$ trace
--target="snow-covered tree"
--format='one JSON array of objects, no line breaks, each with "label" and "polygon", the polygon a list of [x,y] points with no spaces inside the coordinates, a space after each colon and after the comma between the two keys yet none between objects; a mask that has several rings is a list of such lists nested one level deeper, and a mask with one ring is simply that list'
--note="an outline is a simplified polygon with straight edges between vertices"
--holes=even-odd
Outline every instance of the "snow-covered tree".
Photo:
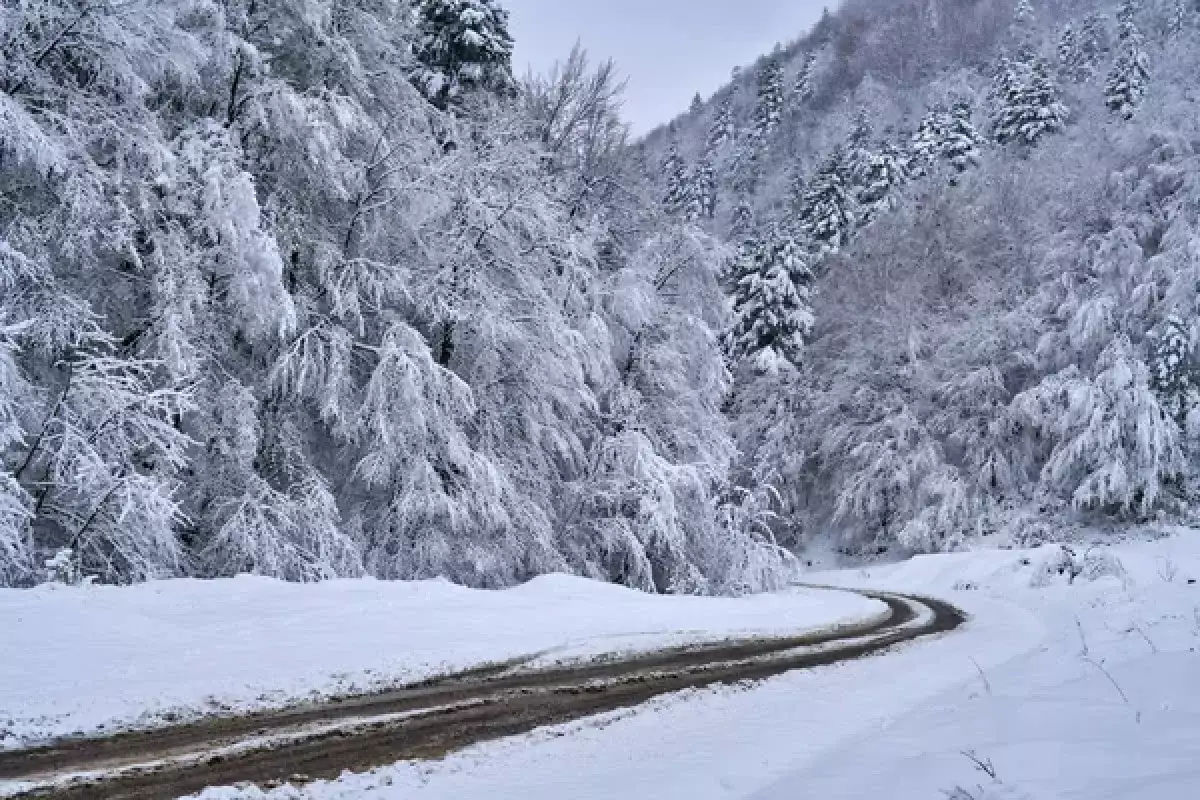
[{"label": "snow-covered tree", "polygon": [[664,209],[671,213],[683,213],[688,210],[692,197],[691,193],[692,185],[686,163],[679,151],[678,142],[673,141],[669,150],[660,167],[664,188],[662,204]]},{"label": "snow-covered tree", "polygon": [[815,51],[809,51],[805,56],[797,75],[793,91],[798,104],[806,103],[812,99],[816,92],[816,71],[817,55]]},{"label": "snow-covered tree", "polygon": [[1000,144],[1016,143],[1031,147],[1046,135],[1062,131],[1065,127],[1069,111],[1059,98],[1059,91],[1044,60],[1036,58],[1031,65],[1004,61],[1000,66],[994,88],[993,135]]},{"label": "snow-covered tree", "polygon": [[714,154],[734,138],[735,130],[732,107],[732,97],[727,93],[718,103],[715,115],[708,131],[705,146],[706,153]]},{"label": "snow-covered tree", "polygon": [[891,143],[884,143],[878,151],[872,153],[856,177],[857,192],[856,203],[860,210],[859,217],[862,224],[866,224],[881,212],[895,208],[898,201],[897,192],[910,178],[911,170],[908,157]]},{"label": "snow-covered tree", "polygon": [[753,208],[748,199],[745,195],[739,195],[732,211],[730,234],[730,240],[736,243],[742,243],[753,237],[756,226]]},{"label": "snow-covered tree", "polygon": [[971,515],[964,488],[955,471],[944,464],[940,450],[910,409],[902,407],[860,430],[844,424],[830,433],[825,444],[827,450],[850,448],[844,455],[844,475],[836,500],[835,520],[848,526],[844,538],[851,550],[867,554],[885,551],[899,544],[914,550],[933,551],[947,549],[969,528]]},{"label": "snow-covered tree", "polygon": [[843,178],[845,159],[844,151],[839,148],[827,158],[808,183],[797,218],[799,229],[814,242],[835,251],[847,243],[856,221],[854,199]]},{"label": "snow-covered tree", "polygon": [[704,219],[712,219],[716,213],[718,187],[715,167],[712,162],[711,157],[705,156],[696,167],[691,177],[691,184],[688,190],[686,217],[693,221]]},{"label": "snow-covered tree", "polygon": [[1143,37],[1135,22],[1136,6],[1128,2],[1122,7],[1119,19],[1117,56],[1106,80],[1104,88],[1105,102],[1109,110],[1127,120],[1131,119],[1145,94],[1149,78],[1149,61]]},{"label": "snow-covered tree", "polygon": [[1187,418],[1190,412],[1200,401],[1200,387],[1193,364],[1190,332],[1179,315],[1171,314],[1164,321],[1154,337],[1150,365],[1150,385],[1157,396],[1161,406],[1175,420],[1182,430],[1186,430]]},{"label": "snow-covered tree", "polygon": [[494,0],[421,0],[417,10],[419,36],[413,52],[420,66],[412,78],[430,101],[442,108],[457,104],[469,93],[478,90],[499,95],[510,95],[515,87],[511,65],[513,42],[508,30],[508,12]]},{"label": "snow-covered tree", "polygon": [[1099,357],[1095,378],[1090,378],[1075,365],[1042,381],[1039,385],[1014,398],[1014,406],[1023,422],[1053,447],[1039,477],[1041,489],[1051,496],[1060,497],[1080,509],[1139,515],[1147,514],[1158,505],[1169,485],[1178,480],[1183,464],[1179,430],[1152,390],[1148,368],[1133,354],[1129,341],[1118,335]]},{"label": "snow-covered tree", "polygon": [[784,108],[784,99],[782,65],[775,56],[764,60],[757,73],[757,93],[753,113],[751,135],[760,148],[767,142],[781,121]]},{"label": "snow-covered tree", "polygon": [[805,338],[810,334],[813,326],[812,293],[813,275],[799,246],[786,234],[775,231],[743,248],[737,269],[738,279],[734,295],[734,324],[725,336],[726,349],[733,364],[749,362],[757,372],[772,374],[799,366],[802,362]]},{"label": "snow-covered tree", "polygon": [[972,123],[972,113],[970,105],[960,101],[949,111],[943,108],[935,108],[926,113],[913,137],[912,146],[917,168],[925,169],[939,162],[947,162],[958,174],[979,163],[985,140]]}]

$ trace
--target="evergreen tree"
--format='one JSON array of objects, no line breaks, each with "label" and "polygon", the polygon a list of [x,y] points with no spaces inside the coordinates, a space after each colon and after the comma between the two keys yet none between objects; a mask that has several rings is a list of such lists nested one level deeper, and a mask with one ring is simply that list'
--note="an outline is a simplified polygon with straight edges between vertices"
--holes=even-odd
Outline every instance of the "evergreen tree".
[{"label": "evergreen tree", "polygon": [[708,154],[714,154],[722,147],[733,139],[735,129],[732,111],[732,97],[727,93],[718,104],[716,113],[705,142],[705,149]]},{"label": "evergreen tree", "polygon": [[1187,327],[1179,316],[1172,314],[1167,317],[1154,339],[1150,370],[1150,383],[1163,409],[1174,418],[1181,429],[1186,429],[1187,416],[1200,400],[1200,384],[1192,364],[1190,336]]},{"label": "evergreen tree", "polygon": [[697,92],[693,97],[689,109],[689,113],[694,116],[695,116],[702,112],[704,103],[701,95]]},{"label": "evergreen tree", "polygon": [[813,277],[800,248],[792,238],[774,230],[763,240],[748,244],[741,252],[734,302],[735,322],[724,338],[729,358],[736,364],[748,361],[760,373],[773,374],[799,366],[802,360],[805,339],[811,332],[814,321],[811,303]]},{"label": "evergreen tree", "polygon": [[1079,28],[1078,45],[1086,66],[1094,67],[1110,48],[1110,40],[1107,16],[1101,12],[1095,11],[1085,16]]},{"label": "evergreen tree", "polygon": [[1084,67],[1084,56],[1080,44],[1080,37],[1074,25],[1067,23],[1060,33],[1056,49],[1060,70],[1066,79],[1075,82],[1080,82],[1086,79],[1087,73]]},{"label": "evergreen tree", "polygon": [[752,135],[760,147],[764,145],[781,121],[784,107],[784,100],[782,80],[782,68],[778,58],[772,57],[764,61],[758,72],[757,94],[752,125]]},{"label": "evergreen tree", "polygon": [[516,90],[511,65],[513,40],[508,31],[508,13],[494,0],[422,0],[417,10],[419,36],[414,49],[414,55],[421,66],[414,74],[414,82],[431,102],[444,109],[459,102],[471,91],[478,90],[500,95],[511,95]]},{"label": "evergreen tree", "polygon": [[946,161],[959,173],[979,164],[984,138],[973,125],[971,119],[972,113],[970,105],[965,102],[958,102],[950,111],[936,107],[927,112],[913,137],[912,147],[915,158],[914,170],[922,170],[940,161]]},{"label": "evergreen tree", "polygon": [[815,51],[811,51],[806,54],[797,76],[794,88],[794,93],[798,103],[806,103],[814,97],[816,88],[816,65],[817,57]]},{"label": "evergreen tree", "polygon": [[745,194],[740,194],[732,213],[730,236],[730,240],[740,245],[744,244],[754,236],[755,222],[753,209],[749,199]]},{"label": "evergreen tree", "polygon": [[1035,59],[1031,65],[1017,64],[1003,60],[993,87],[993,134],[997,142],[1003,144],[1012,143],[1033,146],[1045,135],[1063,131],[1069,112],[1059,99],[1059,91],[1050,75],[1048,66],[1043,59]]},{"label": "evergreen tree", "polygon": [[664,186],[663,207],[669,213],[686,213],[689,207],[691,183],[689,179],[687,166],[679,151],[678,141],[673,139],[661,166],[661,173]]},{"label": "evergreen tree", "polygon": [[715,215],[717,200],[717,182],[715,169],[710,156],[705,155],[697,166],[692,177],[692,184],[688,193],[687,218],[692,221],[703,219],[712,219]]},{"label": "evergreen tree", "polygon": [[855,214],[853,198],[843,178],[846,161],[844,151],[839,147],[822,165],[809,183],[804,195],[798,219],[799,229],[809,238],[820,246],[835,251],[847,242],[855,222]]},{"label": "evergreen tree", "polygon": [[855,113],[851,130],[844,147],[838,151],[838,167],[842,183],[853,198],[857,198],[870,178],[870,173],[876,154],[870,147],[873,130],[870,113],[866,107],[859,107]]},{"label": "evergreen tree", "polygon": [[1128,120],[1132,118],[1145,93],[1149,78],[1148,58],[1143,37],[1135,23],[1136,7],[1132,2],[1126,2],[1119,13],[1118,54],[1104,86],[1105,102],[1109,110]]},{"label": "evergreen tree", "polygon": [[859,223],[864,225],[880,213],[895,208],[897,201],[896,193],[911,176],[910,162],[907,156],[890,143],[884,143],[879,151],[871,154],[856,181],[857,191],[856,201],[859,208]]}]

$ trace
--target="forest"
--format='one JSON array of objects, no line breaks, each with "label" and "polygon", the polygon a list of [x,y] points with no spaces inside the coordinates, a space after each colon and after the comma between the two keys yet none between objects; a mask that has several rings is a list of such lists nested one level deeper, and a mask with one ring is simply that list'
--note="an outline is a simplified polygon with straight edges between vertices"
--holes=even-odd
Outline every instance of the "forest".
[{"label": "forest", "polygon": [[576,47],[549,74],[517,76],[502,0],[0,0],[0,586],[256,574],[298,582],[361,576],[400,580],[439,577],[476,587],[505,587],[548,572],[567,572],[657,593],[738,594],[780,587],[818,553],[853,559],[1048,542],[1079,526],[1110,531],[1145,521],[1191,522],[1200,473],[1200,296],[1200,88],[1200,7],[1187,0],[849,0],[660,129],[634,140],[621,116],[621,69]]}]

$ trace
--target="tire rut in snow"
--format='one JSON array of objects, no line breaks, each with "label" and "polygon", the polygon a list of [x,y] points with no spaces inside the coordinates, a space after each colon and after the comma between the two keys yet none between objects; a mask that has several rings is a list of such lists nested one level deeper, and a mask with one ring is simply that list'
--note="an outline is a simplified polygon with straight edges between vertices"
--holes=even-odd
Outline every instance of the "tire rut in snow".
[{"label": "tire rut in snow", "polygon": [[[197,792],[209,786],[337,777],[345,770],[361,771],[403,760],[436,758],[468,745],[639,704],[662,694],[723,683],[763,679],[792,670],[831,664],[880,652],[895,644],[956,629],[965,619],[963,613],[942,601],[880,593],[863,593],[888,605],[888,617],[795,637],[742,640],[679,648],[628,658],[540,670],[519,670],[527,659],[490,666],[397,689],[271,712],[205,720],[187,725],[126,733],[104,738],[67,739],[43,747],[0,754],[0,779],[48,784],[15,797],[72,800],[163,800]],[[55,777],[93,772],[86,778],[48,785]],[[923,606],[927,619],[917,620]]]}]

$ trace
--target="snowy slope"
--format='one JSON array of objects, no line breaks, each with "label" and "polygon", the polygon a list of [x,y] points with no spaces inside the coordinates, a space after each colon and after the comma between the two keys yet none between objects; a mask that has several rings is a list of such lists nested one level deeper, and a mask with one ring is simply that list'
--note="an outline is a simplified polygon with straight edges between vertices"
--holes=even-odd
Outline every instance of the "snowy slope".
[{"label": "snowy slope", "polygon": [[[1200,795],[1200,706],[1195,690],[1200,674],[1200,587],[1187,581],[1200,577],[1200,536],[1114,546],[1101,559],[1119,576],[1067,578],[1041,568],[1058,560],[1057,550],[985,552],[925,557],[894,566],[813,576],[823,581],[921,591],[951,598],[973,616],[965,629],[937,640],[917,642],[886,656],[778,677],[762,684],[677,695],[640,707],[469,749],[438,763],[397,765],[374,773],[268,793],[274,798],[445,798],[625,800],[629,798],[792,800],[796,798],[930,800],[960,787],[967,792],[955,800],[1192,800]],[[258,789],[211,789],[204,799],[262,797]],[[993,764],[999,783],[974,768],[964,750]]]},{"label": "snowy slope", "polygon": [[540,654],[540,662],[744,635],[799,632],[882,613],[882,604],[846,593],[805,590],[735,599],[655,596],[573,577],[552,574],[506,591],[469,590],[443,581],[408,582],[342,581],[303,585],[250,577],[215,581],[173,580],[126,587],[83,587],[43,586],[30,590],[0,590],[0,742],[12,747],[37,738],[159,721],[193,713],[278,705],[303,698],[372,688],[487,663]]}]

